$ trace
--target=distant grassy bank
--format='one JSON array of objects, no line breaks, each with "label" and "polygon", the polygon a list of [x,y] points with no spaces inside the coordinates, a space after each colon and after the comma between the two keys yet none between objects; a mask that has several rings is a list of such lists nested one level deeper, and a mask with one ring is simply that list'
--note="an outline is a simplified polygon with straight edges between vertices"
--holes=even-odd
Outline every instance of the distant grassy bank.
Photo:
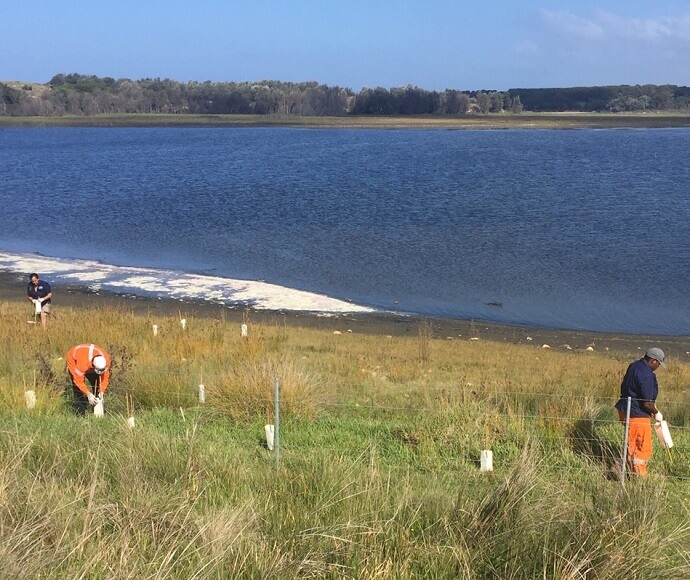
[{"label": "distant grassy bank", "polygon": [[397,128],[422,129],[564,129],[587,128],[654,128],[690,126],[690,115],[686,112],[662,112],[658,113],[547,113],[496,114],[456,117],[421,116],[416,117],[360,116],[337,117],[258,115],[118,114],[112,115],[42,117],[0,117],[0,127],[63,126],[104,127],[147,127],[164,126],[211,127],[276,126],[322,128],[370,128],[393,129]]},{"label": "distant grassy bank", "polygon": [[[616,458],[621,452],[622,430],[611,407],[629,357],[611,352],[569,351],[480,340],[434,338],[433,325],[421,319],[411,336],[392,336],[256,323],[250,317],[248,337],[242,337],[238,321],[187,315],[185,330],[175,314],[135,312],[106,306],[56,307],[46,331],[28,322],[27,303],[0,301],[0,534],[0,567],[8,577],[214,578],[420,578],[681,578],[690,576],[690,530],[687,507],[690,496],[690,402],[690,365],[676,356],[661,373],[660,406],[674,427],[676,447],[670,455],[656,447],[651,478],[622,485],[615,477]],[[64,353],[74,343],[94,340],[112,353],[115,366],[104,419],[73,417],[65,403]],[[273,422],[273,379],[281,384],[281,460],[278,468],[264,441],[264,424]],[[482,449],[493,449],[496,470],[491,474],[478,471]],[[25,409],[25,390],[37,392],[36,408]],[[127,400],[132,400],[136,428],[127,429]],[[206,384],[207,402],[201,406],[197,399],[199,382]]]}]

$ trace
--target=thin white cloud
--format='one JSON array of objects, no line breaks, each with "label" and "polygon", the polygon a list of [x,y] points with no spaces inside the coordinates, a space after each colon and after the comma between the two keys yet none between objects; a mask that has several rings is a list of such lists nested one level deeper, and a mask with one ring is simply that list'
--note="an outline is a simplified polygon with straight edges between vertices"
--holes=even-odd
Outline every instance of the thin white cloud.
[{"label": "thin white cloud", "polygon": [[604,37],[605,31],[601,24],[592,19],[581,18],[567,11],[557,11],[541,10],[540,15],[543,21],[550,27],[562,33],[585,39],[600,39]]},{"label": "thin white cloud", "polygon": [[673,29],[675,28],[673,20],[668,18],[656,19],[644,19],[626,18],[616,14],[605,12],[600,12],[597,17],[608,32],[607,36],[615,38],[622,38],[640,41],[648,43],[658,43],[670,39],[674,36]]},{"label": "thin white cloud", "polygon": [[[513,41],[513,59],[506,75],[510,86],[581,86],[615,84],[668,84],[687,85],[690,74],[690,10],[670,16],[633,17],[634,11],[584,10],[574,4],[572,9],[543,9],[537,12],[524,36]],[[660,3],[658,10],[661,15],[664,8]]]},{"label": "thin white cloud", "polygon": [[597,12],[589,17],[581,17],[567,11],[558,11],[540,10],[540,16],[543,22],[554,32],[566,35],[574,39],[592,41],[632,41],[651,45],[672,46],[687,43],[690,39],[690,14],[678,17],[638,18],[631,18],[618,14],[602,11]]}]

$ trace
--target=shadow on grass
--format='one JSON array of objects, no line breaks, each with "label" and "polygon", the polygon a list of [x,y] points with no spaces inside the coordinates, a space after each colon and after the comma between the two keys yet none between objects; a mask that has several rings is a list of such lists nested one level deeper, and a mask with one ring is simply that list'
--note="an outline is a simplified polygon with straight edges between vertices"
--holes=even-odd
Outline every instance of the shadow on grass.
[{"label": "shadow on grass", "polygon": [[598,434],[596,428],[597,421],[592,417],[586,417],[576,421],[568,435],[574,452],[581,455],[591,462],[600,466],[608,479],[620,481],[622,477],[622,446],[618,443],[614,443]]}]

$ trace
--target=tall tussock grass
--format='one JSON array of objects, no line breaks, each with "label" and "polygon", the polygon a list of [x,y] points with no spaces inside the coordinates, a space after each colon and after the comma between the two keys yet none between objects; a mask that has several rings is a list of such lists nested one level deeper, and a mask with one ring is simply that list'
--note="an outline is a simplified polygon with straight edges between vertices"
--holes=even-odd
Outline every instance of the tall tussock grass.
[{"label": "tall tussock grass", "polygon": [[0,436],[0,566],[4,576],[36,577],[193,578],[257,577],[370,578],[380,577],[507,578],[685,578],[690,572],[690,530],[683,517],[675,522],[668,519],[669,509],[679,510],[662,480],[636,481],[625,487],[602,478],[596,469],[585,470],[578,476],[550,469],[548,455],[535,440],[528,441],[513,466],[502,474],[481,474],[477,472],[396,470],[383,463],[385,449],[373,445],[359,455],[316,449],[308,454],[288,454],[283,468],[276,472],[270,459],[260,460],[250,448],[209,425],[190,417],[185,420],[171,411],[138,430],[124,431],[114,423],[76,420],[53,422],[53,437],[35,433],[27,417]]},{"label": "tall tussock grass", "polygon": [[604,483],[596,479],[582,490],[585,494],[571,497],[566,480],[544,478],[542,470],[544,460],[538,447],[532,442],[526,445],[519,459],[503,480],[498,482],[483,498],[468,509],[466,497],[459,497],[453,512],[461,516],[454,522],[453,533],[458,535],[457,553],[462,577],[587,579],[592,578],[682,578],[690,574],[690,524],[683,522],[668,530],[659,526],[663,510],[671,507],[664,500],[664,489],[658,482],[640,482],[626,488]]},{"label": "tall tussock grass", "polygon": [[212,409],[234,421],[251,420],[264,416],[271,423],[274,413],[274,402],[275,382],[278,381],[280,409],[292,418],[305,419],[314,417],[318,409],[325,401],[326,390],[323,380],[312,373],[305,371],[286,358],[267,358],[233,366],[228,370],[216,376],[209,388],[209,402]]}]

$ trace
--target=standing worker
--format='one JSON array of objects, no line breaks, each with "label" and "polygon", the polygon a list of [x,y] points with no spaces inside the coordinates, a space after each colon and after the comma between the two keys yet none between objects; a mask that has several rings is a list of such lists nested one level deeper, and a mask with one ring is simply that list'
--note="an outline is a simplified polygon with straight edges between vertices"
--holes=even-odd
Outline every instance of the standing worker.
[{"label": "standing worker", "polygon": [[655,403],[659,389],[655,371],[661,366],[666,366],[664,362],[665,354],[660,348],[648,348],[644,357],[630,364],[623,379],[621,386],[621,397],[615,406],[618,411],[621,422],[625,423],[627,410],[628,398],[631,398],[627,459],[632,472],[637,475],[643,476],[647,474],[647,465],[652,456],[652,433],[650,420],[651,416],[658,422],[663,421],[663,416],[659,411]]},{"label": "standing worker", "polygon": [[36,313],[40,312],[42,326],[46,329],[47,316],[50,312],[50,308],[52,296],[52,291],[50,286],[47,282],[40,280],[37,273],[30,274],[30,281],[27,288],[27,299],[34,304],[36,309]]},{"label": "standing worker", "polygon": [[[72,383],[75,409],[79,415],[84,415],[88,405],[94,406],[102,401],[103,395],[109,384],[111,364],[111,359],[104,349],[94,344],[81,344],[72,347],[67,353],[66,358],[67,367]],[[93,391],[92,393],[86,383],[88,379]]]}]

